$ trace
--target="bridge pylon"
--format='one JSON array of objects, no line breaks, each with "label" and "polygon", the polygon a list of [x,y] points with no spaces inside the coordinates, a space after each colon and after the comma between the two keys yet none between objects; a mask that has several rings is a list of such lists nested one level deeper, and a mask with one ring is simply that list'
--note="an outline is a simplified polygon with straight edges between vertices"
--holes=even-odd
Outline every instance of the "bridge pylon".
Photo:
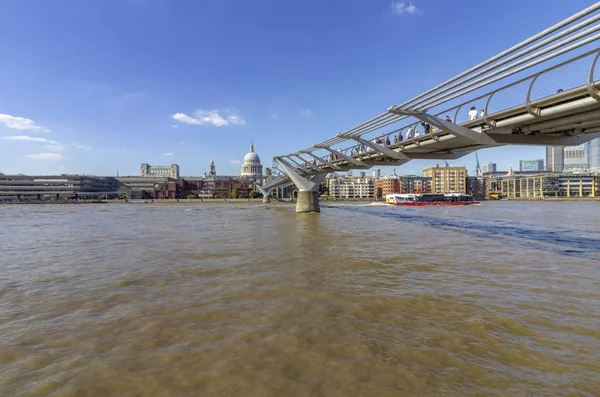
[{"label": "bridge pylon", "polygon": [[279,164],[298,189],[298,194],[296,206],[296,212],[299,213],[320,212],[319,197],[318,189],[327,174],[325,173],[320,173],[314,174],[309,177],[305,177],[301,175],[288,162],[281,158],[276,158],[277,163]]}]

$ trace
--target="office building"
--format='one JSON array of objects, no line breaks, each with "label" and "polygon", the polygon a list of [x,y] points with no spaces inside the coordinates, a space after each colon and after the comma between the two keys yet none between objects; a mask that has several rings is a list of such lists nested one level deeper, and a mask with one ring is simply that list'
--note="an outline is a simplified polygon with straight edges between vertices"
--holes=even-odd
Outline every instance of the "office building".
[{"label": "office building", "polygon": [[84,175],[70,175],[66,174],[58,175],[43,175],[39,176],[17,175],[4,175],[0,174],[0,199],[5,200],[12,200],[31,199],[38,200],[49,199],[54,200],[65,199],[96,198],[100,195],[105,195],[116,194],[119,184],[115,178],[109,177],[100,177]]},{"label": "office building", "polygon": [[380,178],[381,176],[381,170],[379,168],[375,168],[374,170],[373,168],[373,178]]},{"label": "office building", "polygon": [[600,171],[600,138],[597,138],[589,142],[590,152],[590,169],[596,171]]},{"label": "office building", "polygon": [[545,170],[549,172],[559,173],[563,172],[564,166],[564,147],[560,146],[546,146],[546,165]]},{"label": "office building", "polygon": [[423,170],[422,175],[424,177],[431,178],[431,193],[466,193],[466,182],[467,172],[465,167],[441,167],[437,166]]},{"label": "office building", "polygon": [[519,165],[519,171],[523,172],[524,171],[544,171],[544,160],[542,159],[537,159],[535,160],[520,160]]},{"label": "office building", "polygon": [[140,177],[163,177],[176,179],[179,178],[179,165],[175,164],[171,164],[170,166],[152,166],[146,163],[142,163],[140,167]]},{"label": "office building", "polygon": [[564,172],[578,172],[585,171],[590,169],[590,141],[581,145],[565,147],[564,150]]},{"label": "office building", "polygon": [[482,173],[485,173],[496,172],[497,167],[496,163],[491,162],[483,164],[482,169]]}]

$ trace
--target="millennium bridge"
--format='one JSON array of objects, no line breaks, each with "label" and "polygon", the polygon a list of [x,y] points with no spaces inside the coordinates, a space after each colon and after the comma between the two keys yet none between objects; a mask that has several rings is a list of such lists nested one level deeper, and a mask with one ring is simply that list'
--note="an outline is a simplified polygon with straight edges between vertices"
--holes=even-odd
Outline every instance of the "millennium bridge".
[{"label": "millennium bridge", "polygon": [[298,189],[296,212],[319,212],[318,187],[328,173],[381,166],[399,166],[413,159],[456,159],[483,148],[511,145],[573,146],[581,144],[600,136],[600,83],[595,78],[600,49],[597,42],[600,38],[600,2],[591,6],[411,99],[399,105],[390,106],[386,111],[361,124],[321,142],[289,154],[275,156],[273,160],[272,175],[259,189],[267,202],[273,188],[295,184]]}]

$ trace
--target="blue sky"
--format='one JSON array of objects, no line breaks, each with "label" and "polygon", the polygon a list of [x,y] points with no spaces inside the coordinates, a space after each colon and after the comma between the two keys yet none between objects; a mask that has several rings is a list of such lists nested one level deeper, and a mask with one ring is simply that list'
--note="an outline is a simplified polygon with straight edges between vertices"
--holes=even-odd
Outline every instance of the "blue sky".
[{"label": "blue sky", "polygon": [[[264,166],[270,166],[272,156],[301,149],[346,130],[427,89],[594,3],[590,1],[507,0],[499,1],[447,0],[416,0],[404,3],[403,13],[389,0],[330,0],[326,1],[238,0],[4,0],[0,15],[0,169],[4,173],[54,174],[59,173],[83,173],[101,175],[137,175],[140,163],[161,164],[180,163],[182,175],[200,175],[214,158],[218,174],[239,174],[239,163],[252,140]],[[496,161],[500,169],[518,168],[518,159],[544,158],[544,148],[512,146],[479,151],[480,162]],[[438,161],[414,161],[396,169],[398,173],[417,173]],[[474,169],[474,154],[450,163]]]}]

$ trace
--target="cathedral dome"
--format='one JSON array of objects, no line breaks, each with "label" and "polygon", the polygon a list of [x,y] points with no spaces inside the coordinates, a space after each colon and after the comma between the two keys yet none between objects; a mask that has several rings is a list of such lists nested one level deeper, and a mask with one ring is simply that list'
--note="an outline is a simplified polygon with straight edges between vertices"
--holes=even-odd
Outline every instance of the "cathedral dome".
[{"label": "cathedral dome", "polygon": [[252,142],[250,146],[250,151],[245,155],[241,169],[241,176],[246,177],[250,177],[254,179],[262,178],[262,167],[259,156],[254,152],[254,147]]},{"label": "cathedral dome", "polygon": [[244,163],[260,163],[260,159],[259,157],[254,151],[253,145],[251,143],[250,152],[245,155],[244,159]]}]

